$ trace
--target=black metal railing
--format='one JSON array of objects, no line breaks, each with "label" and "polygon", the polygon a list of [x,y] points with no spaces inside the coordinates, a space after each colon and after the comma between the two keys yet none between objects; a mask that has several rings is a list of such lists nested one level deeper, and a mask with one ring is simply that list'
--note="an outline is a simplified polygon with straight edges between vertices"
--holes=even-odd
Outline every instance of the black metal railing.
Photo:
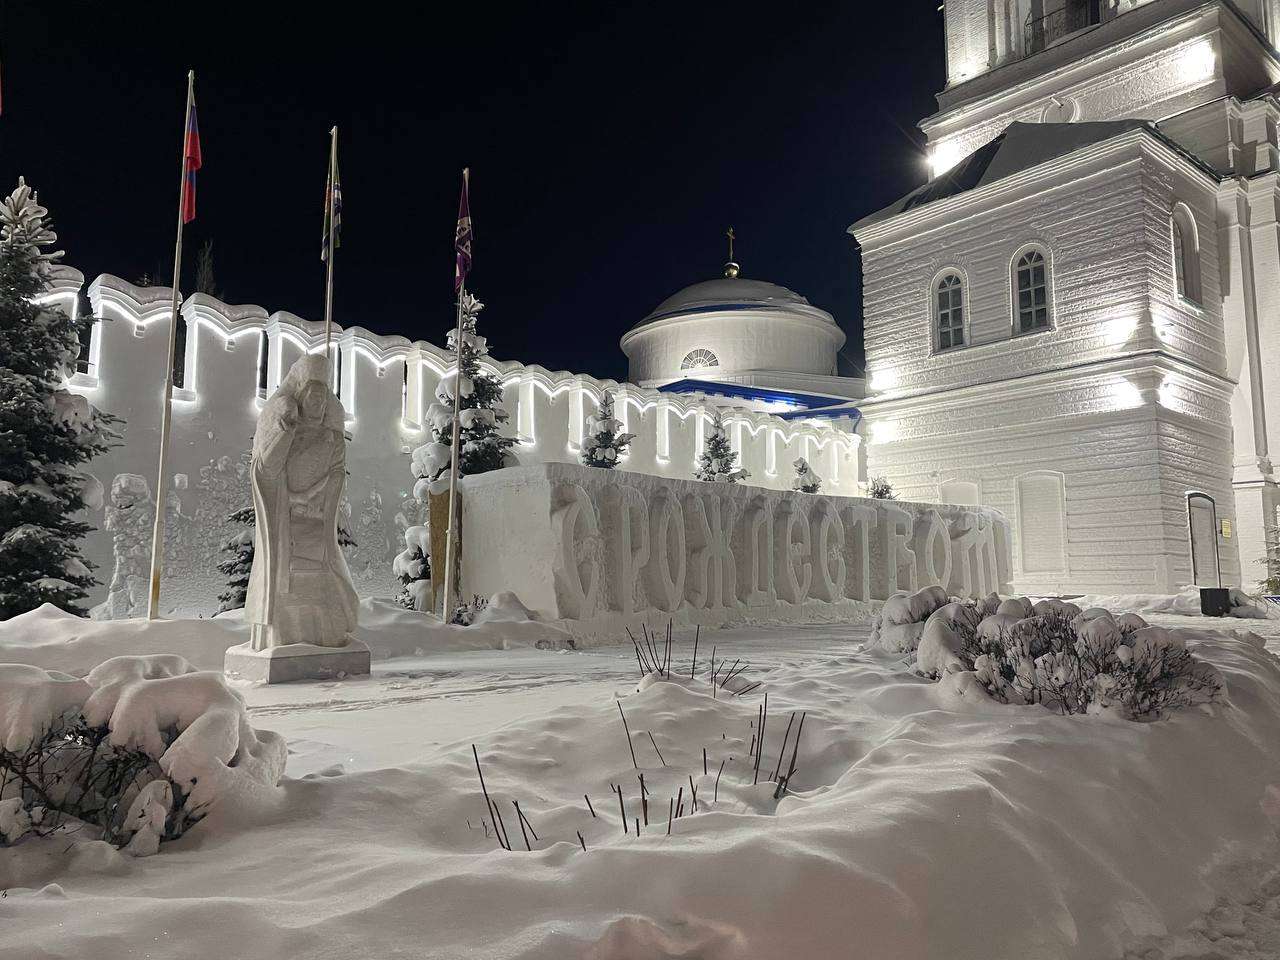
[{"label": "black metal railing", "polygon": [[1101,22],[1101,4],[1096,0],[1068,0],[1066,5],[1035,19],[1029,15],[1024,27],[1023,56],[1029,56],[1045,49],[1065,36]]}]

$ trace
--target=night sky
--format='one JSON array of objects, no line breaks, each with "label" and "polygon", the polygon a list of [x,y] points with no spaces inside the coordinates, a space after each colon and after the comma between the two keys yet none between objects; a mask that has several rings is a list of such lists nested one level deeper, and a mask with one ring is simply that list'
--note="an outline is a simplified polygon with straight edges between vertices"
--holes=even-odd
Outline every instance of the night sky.
[{"label": "night sky", "polygon": [[689,283],[718,276],[726,254],[725,229],[734,226],[744,275],[790,286],[833,314],[848,334],[846,373],[862,364],[858,254],[846,226],[923,182],[926,173],[918,119],[931,113],[943,81],[941,16],[934,1],[766,4],[627,2],[507,4],[345,4],[334,14],[326,4],[0,2],[3,114],[0,118],[0,183],[7,192],[23,173],[52,212],[67,260],[91,278],[105,271],[134,281],[148,272],[167,284],[171,268],[185,72],[194,67],[203,153],[196,221],[188,228],[185,288],[191,288],[196,248],[212,238],[216,281],[226,300],[321,317],[324,285],[319,249],[329,127],[337,123],[345,207],[336,283],[335,322],[441,343],[452,320],[452,242],[461,167],[470,165],[476,241],[472,287],[488,307],[480,322],[498,357],[621,379],[626,373],[618,338],[664,298]]}]

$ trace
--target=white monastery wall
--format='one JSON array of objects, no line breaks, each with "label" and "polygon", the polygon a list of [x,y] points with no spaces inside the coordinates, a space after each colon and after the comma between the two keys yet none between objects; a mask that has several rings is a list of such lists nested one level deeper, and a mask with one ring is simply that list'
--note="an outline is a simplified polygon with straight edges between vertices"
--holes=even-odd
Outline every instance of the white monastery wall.
[{"label": "white monastery wall", "polygon": [[628,623],[720,624],[751,619],[819,619],[848,617],[852,601],[887,598],[895,591],[942,583],[953,594],[975,597],[1009,590],[1009,528],[1001,513],[986,508],[802,494],[592,469],[570,464],[542,464],[469,477],[463,482],[462,561],[460,588],[464,595],[510,590],[545,618],[568,621],[570,629],[585,636],[617,636]]},{"label": "white monastery wall", "polygon": [[[1219,282],[1214,182],[1175,162],[1172,150],[1137,132],[862,230],[867,366],[873,398],[862,405],[868,428],[868,474],[885,476],[909,499],[981,503],[1006,512],[1016,531],[1012,554],[1016,587],[1026,592],[1162,592],[1191,581],[1185,493],[1194,489],[1214,496],[1220,519],[1233,518],[1231,410]],[[1027,244],[1037,243],[1050,263],[1051,326],[1046,330],[1014,337],[1011,266]],[[1175,201],[1188,205],[1200,240],[1203,308],[1179,297],[1174,276],[1170,219]],[[931,296],[936,279],[947,269],[959,270],[964,282],[967,346],[940,352],[934,348]],[[1233,543],[1222,549],[1224,581],[1235,582],[1240,572]]]},{"label": "white monastery wall", "polygon": [[[216,566],[222,541],[231,533],[222,518],[249,503],[247,459],[260,406],[298,355],[323,350],[323,325],[281,311],[270,315],[258,306],[231,306],[197,293],[183,303],[181,313],[187,331],[184,387],[175,391],[168,483],[176,511],[168,523],[163,608],[210,614],[224,585]],[[363,595],[390,595],[397,587],[389,569],[406,525],[420,521],[409,466],[409,452],[429,438],[422,417],[451,359],[440,347],[352,327],[334,329],[341,356],[341,397],[348,414],[349,527],[359,546],[348,554],[356,584]],[[605,389],[617,391],[616,414],[636,436],[624,469],[672,479],[690,477],[713,409],[694,399],[509,361],[489,364],[504,383],[504,407],[511,416],[507,429],[522,438],[515,452],[522,463],[576,462],[585,424]],[[99,458],[89,467],[108,489],[118,474],[140,474],[154,491],[171,290],[167,288],[139,288],[109,275],[92,282],[87,296],[96,318],[86,371],[73,377],[70,387],[124,420],[124,444]],[[758,487],[789,489],[796,457],[806,456],[834,494],[858,494],[860,443],[849,421],[783,421],[761,412],[735,411],[726,417],[730,440]],[[103,512],[87,517],[98,530],[86,541],[86,552],[104,583],[111,580],[114,558]],[[49,298],[74,308],[83,277],[65,269]],[[262,361],[265,365],[266,390],[258,389]],[[265,333],[266,357],[259,359]]]}]

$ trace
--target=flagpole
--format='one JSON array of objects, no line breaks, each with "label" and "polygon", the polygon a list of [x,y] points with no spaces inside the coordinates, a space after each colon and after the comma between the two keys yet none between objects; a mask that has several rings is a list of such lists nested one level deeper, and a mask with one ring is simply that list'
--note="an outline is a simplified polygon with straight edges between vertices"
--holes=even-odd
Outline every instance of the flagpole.
[{"label": "flagpole", "polygon": [[335,248],[335,234],[336,226],[334,212],[336,189],[337,129],[335,124],[331,129],[331,144],[328,198],[328,224],[325,317],[325,349],[326,359],[330,361],[330,377],[332,377],[331,340]]},{"label": "flagpole", "polygon": [[180,295],[179,288],[184,221],[185,198],[187,186],[187,142],[194,99],[194,70],[188,70],[188,91],[180,154],[180,184],[172,288],[171,323],[169,332],[159,455],[158,459],[151,559],[148,620],[158,619],[164,543],[166,488],[165,477],[172,409],[173,370]]},{"label": "flagpole", "polygon": [[[455,539],[456,493],[459,471],[460,441],[460,413],[462,349],[463,343],[463,301],[466,293],[465,278],[464,274],[458,290],[455,338],[455,380],[453,392],[453,411],[450,466],[448,524],[446,532],[446,544],[442,620],[446,625],[451,619],[451,601],[453,589]],[[469,167],[463,170],[464,182],[464,192],[468,199],[468,218],[469,214]]]}]

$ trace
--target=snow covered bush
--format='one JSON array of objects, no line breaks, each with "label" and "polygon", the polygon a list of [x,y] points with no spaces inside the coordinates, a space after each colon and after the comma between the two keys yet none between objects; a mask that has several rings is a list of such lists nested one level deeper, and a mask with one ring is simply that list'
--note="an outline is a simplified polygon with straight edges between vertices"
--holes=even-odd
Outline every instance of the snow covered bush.
[{"label": "snow covered bush", "polygon": [[[476,334],[477,318],[484,305],[472,294],[464,292],[462,302],[462,343],[460,373],[444,376],[437,387],[434,401],[426,413],[433,441],[414,450],[412,457],[412,470],[417,482],[414,493],[418,499],[425,500],[428,492],[440,493],[446,491],[454,427],[453,412],[455,384],[459,394],[459,476],[468,476],[496,470],[515,463],[510,451],[517,441],[500,433],[500,427],[510,416],[501,408],[502,388],[500,379],[480,371],[480,359],[488,355],[487,339]],[[451,330],[447,337],[450,351],[456,349],[456,330]]]},{"label": "snow covered bush", "polygon": [[431,610],[431,595],[430,538],[428,526],[416,525],[407,528],[404,533],[406,549],[397,555],[393,562],[393,572],[400,580],[402,589],[395,599],[398,604],[407,609],[422,611]]},{"label": "snow covered bush", "polygon": [[115,441],[114,419],[62,387],[65,377],[73,374],[81,337],[93,318],[74,319],[56,306],[37,304],[38,298],[48,290],[54,262],[63,254],[44,250],[57,242],[30,187],[20,178],[17,188],[0,205],[0,437],[4,438],[0,463],[0,619],[10,618],[47,602],[82,616],[86,611],[78,605],[96,581],[76,542],[92,529],[74,516],[102,496],[99,483],[79,469]]},{"label": "snow covered bush", "polygon": [[749,477],[750,473],[746,469],[736,467],[737,454],[731,449],[724,426],[721,413],[717,410],[713,415],[711,423],[694,477],[698,481],[735,483]]},{"label": "snow covered bush", "polygon": [[178,836],[222,802],[262,803],[273,793],[285,766],[285,742],[274,733],[253,731],[241,700],[219,673],[195,671],[184,659],[170,654],[144,657],[118,657],[101,664],[83,679],[22,664],[0,664],[0,836],[11,844],[29,832],[48,833],[73,820],[97,829],[101,838],[137,855],[156,853],[160,841]]},{"label": "snow covered bush", "polygon": [[606,469],[614,469],[634,438],[634,434],[620,432],[623,424],[614,417],[614,398],[611,392],[605,391],[598,412],[587,420],[581,455],[583,465]]},{"label": "snow covered bush", "polygon": [[793,464],[796,474],[793,480],[792,487],[796,491],[813,494],[818,493],[821,487],[822,479],[811,467],[805,458],[798,458]]},{"label": "snow covered bush", "polygon": [[472,601],[461,601],[456,604],[450,623],[455,625],[470,626],[474,624],[487,607],[489,601],[481,595],[473,595]]},{"label": "snow covered bush", "polygon": [[893,490],[891,485],[887,479],[883,477],[875,477],[870,480],[868,490],[868,497],[875,499],[896,499],[896,495]]}]

